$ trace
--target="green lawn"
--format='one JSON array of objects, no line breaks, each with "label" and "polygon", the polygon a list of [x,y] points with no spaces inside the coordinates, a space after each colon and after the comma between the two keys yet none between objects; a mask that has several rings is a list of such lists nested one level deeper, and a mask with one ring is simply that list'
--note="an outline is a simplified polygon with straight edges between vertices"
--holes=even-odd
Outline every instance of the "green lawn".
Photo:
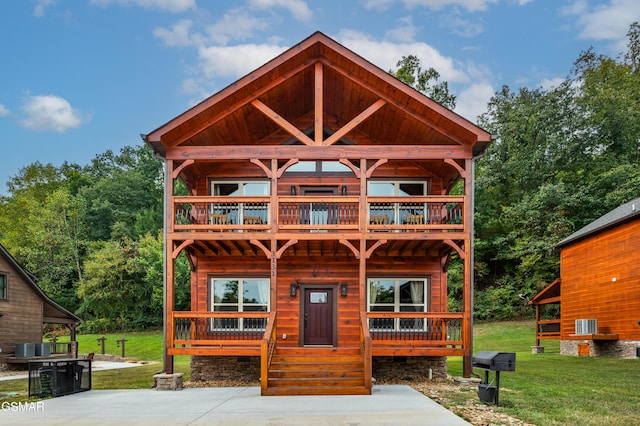
[{"label": "green lawn", "polygon": [[[474,328],[474,353],[485,350],[516,352],[516,371],[501,373],[500,407],[496,409],[533,424],[544,425],[640,425],[640,359],[624,360],[616,359],[561,356],[559,352],[559,342],[554,340],[544,341],[545,354],[531,354],[531,345],[535,343],[534,334],[535,327],[532,321],[476,324]],[[152,375],[161,369],[162,349],[161,331],[140,333],[106,334],[106,353],[121,355],[121,350],[116,345],[116,339],[127,338],[125,356],[156,363],[134,368],[93,373],[93,389],[117,389],[150,388],[153,383]],[[27,380],[0,381],[0,401],[27,401]],[[96,339],[101,335],[82,335],[78,337],[80,353],[100,352],[100,347]],[[189,378],[189,357],[175,357],[175,372],[185,372],[185,379]],[[462,374],[461,358],[450,358],[449,363],[449,373],[454,377]],[[476,398],[475,393],[467,391],[465,397]]]}]

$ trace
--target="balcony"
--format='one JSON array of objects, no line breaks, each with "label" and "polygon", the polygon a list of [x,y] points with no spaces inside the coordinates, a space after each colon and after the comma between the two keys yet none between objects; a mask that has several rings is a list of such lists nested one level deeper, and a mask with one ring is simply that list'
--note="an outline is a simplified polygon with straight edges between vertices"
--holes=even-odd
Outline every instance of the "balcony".
[{"label": "balcony", "polygon": [[309,196],[278,196],[275,225],[272,225],[271,197],[174,197],[174,219],[173,232],[336,232],[358,233],[362,226],[367,232],[464,232],[464,197],[458,196],[380,197],[365,197],[366,209],[360,209],[360,196],[346,196],[317,197]]}]

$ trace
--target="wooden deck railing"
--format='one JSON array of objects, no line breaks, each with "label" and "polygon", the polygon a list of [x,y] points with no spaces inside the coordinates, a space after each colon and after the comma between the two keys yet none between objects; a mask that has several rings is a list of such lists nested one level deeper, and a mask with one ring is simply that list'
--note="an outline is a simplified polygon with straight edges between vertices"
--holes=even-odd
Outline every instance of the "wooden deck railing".
[{"label": "wooden deck railing", "polygon": [[360,319],[360,343],[364,366],[364,380],[365,388],[372,389],[372,364],[371,341],[371,337],[367,317],[365,312],[361,312]]},{"label": "wooden deck railing", "polygon": [[[420,196],[418,197],[367,197],[367,217],[363,219],[368,232],[400,232],[405,231],[420,232],[435,231],[458,232],[464,231],[464,196]],[[173,198],[174,206],[174,231],[202,232],[206,231],[223,232],[268,232],[271,228],[271,197],[221,197],[186,196]],[[276,223],[277,232],[359,232],[360,222],[359,196],[332,196],[326,197],[308,196],[279,196],[278,201]]]},{"label": "wooden deck railing", "polygon": [[[172,317],[173,329],[173,348],[215,347],[221,350],[231,347],[238,348],[250,348],[259,353],[261,347],[261,343],[268,325],[270,316],[269,312],[174,312]],[[174,353],[179,352],[174,349]]]},{"label": "wooden deck railing", "polygon": [[404,312],[366,312],[374,355],[379,349],[390,348],[419,348],[423,349],[434,348],[463,349],[462,325],[463,313],[440,313],[430,312],[426,313]]},{"label": "wooden deck railing", "polygon": [[552,319],[550,320],[541,320],[537,321],[537,339],[559,339],[561,335],[560,331],[561,319]]},{"label": "wooden deck railing", "polygon": [[264,334],[261,343],[261,380],[260,378],[262,394],[264,393],[268,386],[268,374],[272,358],[275,351],[277,338],[276,313],[275,311],[270,314]]}]

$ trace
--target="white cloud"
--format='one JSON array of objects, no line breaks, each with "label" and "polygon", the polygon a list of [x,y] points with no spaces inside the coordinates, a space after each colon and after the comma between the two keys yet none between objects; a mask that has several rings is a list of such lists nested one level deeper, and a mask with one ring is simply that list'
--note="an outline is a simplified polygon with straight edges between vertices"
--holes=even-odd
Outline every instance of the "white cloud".
[{"label": "white cloud", "polygon": [[560,77],[555,77],[557,78],[547,79],[543,79],[539,84],[540,87],[544,90],[550,90],[558,87],[566,81],[565,79]]},{"label": "white cloud", "polygon": [[383,11],[387,10],[388,8],[395,0],[364,0],[362,3],[364,8],[368,10],[372,10]]},{"label": "white cloud", "polygon": [[2,104],[0,104],[0,117],[9,115],[10,113],[9,109],[7,108]]},{"label": "white cloud", "polygon": [[90,0],[90,4],[101,6],[107,6],[115,3],[124,6],[134,5],[148,9],[158,9],[169,12],[183,12],[189,10],[196,10],[196,0]]},{"label": "white cloud", "polygon": [[190,34],[192,23],[190,20],[186,19],[178,22],[169,29],[163,28],[156,28],[153,32],[154,35],[159,38],[168,46],[178,46],[182,47],[194,44],[194,41]]},{"label": "white cloud", "polygon": [[264,30],[268,29],[267,23],[260,19],[250,15],[245,11],[238,9],[234,9],[229,12],[224,14],[222,18],[217,22],[209,26],[206,31],[209,39],[215,43],[222,44],[227,44],[231,40],[245,40],[254,36],[254,30]]},{"label": "white cloud", "polygon": [[481,11],[486,10],[489,4],[496,3],[500,0],[402,0],[406,7],[410,8],[420,6],[428,7],[432,9],[440,9],[449,6],[458,6],[470,11]]},{"label": "white cloud", "polygon": [[580,28],[579,37],[584,39],[607,40],[615,42],[619,42],[626,39],[626,34],[631,23],[640,20],[640,3],[636,0],[611,0],[609,4],[605,5],[599,5],[589,10],[585,6],[582,2],[576,2],[573,9],[565,10],[567,13],[571,11],[575,14],[579,14],[578,25]]},{"label": "white cloud", "polygon": [[73,128],[79,127],[83,122],[82,114],[77,110],[72,108],[69,102],[61,97],[53,95],[40,95],[36,96],[29,96],[22,108],[25,117],[19,123],[27,129],[34,130],[63,132]]},{"label": "white cloud", "polygon": [[387,36],[401,42],[412,42],[415,38],[418,32],[418,28],[413,25],[413,21],[411,16],[407,16],[398,20],[396,27],[386,32]]},{"label": "white cloud", "polygon": [[451,13],[439,18],[439,26],[448,30],[458,35],[471,38],[483,32],[484,32],[484,26],[481,18],[475,18],[472,20],[462,18],[458,13]]},{"label": "white cloud", "polygon": [[55,3],[55,0],[37,0],[33,13],[35,17],[40,17],[44,16],[45,10],[47,7]]},{"label": "white cloud", "polygon": [[268,44],[242,44],[244,45],[226,46],[216,46],[202,47],[198,50],[198,54],[200,62],[199,69],[208,77],[240,77],[259,67],[283,52],[287,48],[276,45]]},{"label": "white cloud", "polygon": [[312,12],[306,2],[302,0],[249,0],[249,4],[253,7],[260,9],[270,9],[276,7],[281,7],[289,10],[296,19],[300,21],[309,21],[312,16]]},{"label": "white cloud", "polygon": [[477,117],[486,112],[489,99],[496,93],[493,87],[489,82],[483,81],[485,82],[474,83],[461,92],[457,97],[455,112],[472,122],[477,124]]},{"label": "white cloud", "polygon": [[388,71],[396,68],[398,62],[402,56],[415,55],[420,59],[423,68],[434,67],[440,74],[443,81],[453,82],[468,82],[468,76],[460,69],[453,59],[443,56],[433,47],[423,42],[394,43],[387,41],[376,41],[366,34],[350,30],[343,30],[336,38],[339,42],[384,70]]}]

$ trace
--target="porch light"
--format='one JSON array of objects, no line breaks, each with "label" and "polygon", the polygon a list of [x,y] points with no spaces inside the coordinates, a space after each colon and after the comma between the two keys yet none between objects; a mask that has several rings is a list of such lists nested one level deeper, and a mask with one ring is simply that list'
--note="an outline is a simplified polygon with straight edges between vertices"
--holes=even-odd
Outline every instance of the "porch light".
[{"label": "porch light", "polygon": [[298,284],[291,284],[290,287],[290,296],[292,297],[296,297],[297,293]]},{"label": "porch light", "polygon": [[347,295],[347,285],[346,283],[342,283],[340,287],[340,293],[342,297],[346,297]]},{"label": "porch light", "polygon": [[290,188],[290,192],[292,196],[295,196],[296,194],[296,188],[293,184]]},{"label": "porch light", "polygon": [[342,195],[345,196],[347,195],[347,186],[342,186],[341,191]]}]

